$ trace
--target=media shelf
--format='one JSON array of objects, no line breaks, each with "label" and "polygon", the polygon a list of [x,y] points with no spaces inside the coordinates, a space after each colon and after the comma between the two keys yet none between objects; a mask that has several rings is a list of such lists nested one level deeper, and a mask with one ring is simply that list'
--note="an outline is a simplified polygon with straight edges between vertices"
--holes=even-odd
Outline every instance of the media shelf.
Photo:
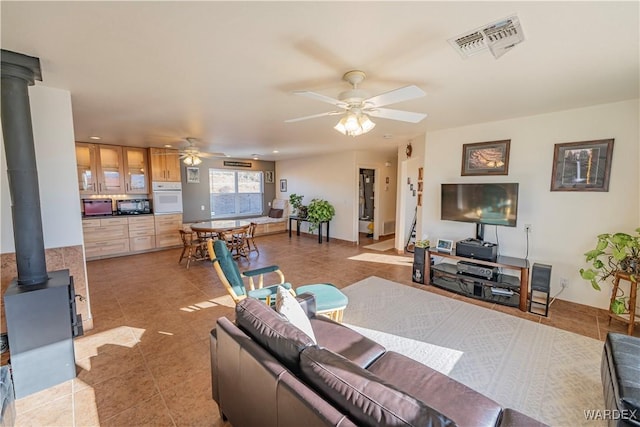
[{"label": "media shelf", "polygon": [[496,262],[487,261],[463,257],[428,249],[426,254],[429,260],[433,257],[441,257],[461,261],[471,262],[475,264],[502,269],[513,270],[520,273],[519,277],[502,273],[496,275],[490,279],[459,273],[456,264],[442,262],[432,265],[428,260],[425,264],[425,282],[443,289],[470,297],[498,303],[504,305],[517,307],[522,311],[528,311],[529,264],[528,260],[524,259],[503,256],[499,256]]}]

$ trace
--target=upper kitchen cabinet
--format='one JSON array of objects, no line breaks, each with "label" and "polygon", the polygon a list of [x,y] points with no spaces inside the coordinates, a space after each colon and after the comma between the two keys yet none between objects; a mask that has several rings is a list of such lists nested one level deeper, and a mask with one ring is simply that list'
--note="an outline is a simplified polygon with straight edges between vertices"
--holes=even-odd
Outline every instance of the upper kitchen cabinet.
[{"label": "upper kitchen cabinet", "polygon": [[100,144],[80,143],[76,143],[77,172],[79,189],[81,195],[105,194],[124,194],[123,166],[122,149],[120,146],[113,146]]},{"label": "upper kitchen cabinet", "polygon": [[79,190],[81,195],[98,194],[98,187],[97,178],[99,173],[98,170],[98,152],[96,144],[80,143],[76,143],[77,174]]},{"label": "upper kitchen cabinet", "polygon": [[177,149],[157,148],[150,148],[149,150],[150,154],[151,172],[152,181],[169,182],[181,182],[179,152]]},{"label": "upper kitchen cabinet", "polygon": [[100,173],[98,181],[99,194],[125,194],[122,147],[100,144],[99,147],[99,162]]},{"label": "upper kitchen cabinet", "polygon": [[148,166],[147,151],[143,148],[125,147],[112,145],[77,142],[76,147],[77,169],[78,183],[80,194],[84,195],[137,194],[149,194],[148,175]]},{"label": "upper kitchen cabinet", "polygon": [[147,148],[122,147],[123,152],[124,164],[125,191],[129,194],[145,194],[149,193],[149,173],[147,155]]}]

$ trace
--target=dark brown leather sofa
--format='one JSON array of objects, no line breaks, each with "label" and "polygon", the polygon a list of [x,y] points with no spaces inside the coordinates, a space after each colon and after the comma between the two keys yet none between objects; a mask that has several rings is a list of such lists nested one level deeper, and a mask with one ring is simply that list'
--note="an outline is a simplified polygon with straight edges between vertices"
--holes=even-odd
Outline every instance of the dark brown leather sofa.
[{"label": "dark brown leather sofa", "polygon": [[347,327],[321,316],[316,317],[313,296],[306,294],[298,297],[310,318],[317,344],[272,309],[254,299],[246,299],[237,304],[235,323],[224,317],[219,318],[215,329],[211,331],[211,358],[213,399],[218,403],[222,417],[229,420],[234,427],[245,427],[384,426],[543,426],[539,422],[517,411],[503,407],[496,402],[437,371],[393,351],[386,351],[382,346]]}]

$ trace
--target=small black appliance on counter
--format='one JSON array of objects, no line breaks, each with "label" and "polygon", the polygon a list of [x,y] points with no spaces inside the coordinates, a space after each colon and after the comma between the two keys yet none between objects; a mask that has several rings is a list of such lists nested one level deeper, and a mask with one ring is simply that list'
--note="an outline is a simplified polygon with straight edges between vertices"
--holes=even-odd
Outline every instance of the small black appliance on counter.
[{"label": "small black appliance on counter", "polygon": [[128,215],[151,214],[150,201],[147,199],[130,199],[126,200],[116,200],[116,211],[118,215]]}]

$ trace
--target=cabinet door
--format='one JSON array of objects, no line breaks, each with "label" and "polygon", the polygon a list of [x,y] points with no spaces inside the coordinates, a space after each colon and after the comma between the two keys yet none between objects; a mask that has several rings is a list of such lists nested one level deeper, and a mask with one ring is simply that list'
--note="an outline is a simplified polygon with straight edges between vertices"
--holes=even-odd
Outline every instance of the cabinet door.
[{"label": "cabinet door", "polygon": [[165,153],[165,149],[155,148],[149,148],[149,153],[151,169],[151,175],[152,181],[166,181]]},{"label": "cabinet door", "polygon": [[167,174],[167,181],[177,182],[181,182],[181,165],[180,158],[178,150],[170,149],[166,149],[167,154],[165,157],[165,163]]},{"label": "cabinet door", "polygon": [[81,195],[89,195],[98,193],[98,160],[98,153],[96,144],[82,143],[76,143],[77,178],[79,191]]},{"label": "cabinet door", "polygon": [[180,166],[179,151],[175,149],[155,148],[150,148],[149,150],[151,162],[151,171],[152,181],[158,181],[165,182],[170,181],[177,182],[181,182],[180,171]]},{"label": "cabinet door", "polygon": [[125,186],[125,192],[129,194],[145,194],[149,193],[148,178],[149,171],[147,157],[147,149],[141,148],[123,147],[124,166]]},{"label": "cabinet door", "polygon": [[101,145],[99,147],[100,173],[100,179],[98,183],[99,193],[104,194],[120,194],[124,193],[123,165],[122,152],[122,147],[118,146]]}]

